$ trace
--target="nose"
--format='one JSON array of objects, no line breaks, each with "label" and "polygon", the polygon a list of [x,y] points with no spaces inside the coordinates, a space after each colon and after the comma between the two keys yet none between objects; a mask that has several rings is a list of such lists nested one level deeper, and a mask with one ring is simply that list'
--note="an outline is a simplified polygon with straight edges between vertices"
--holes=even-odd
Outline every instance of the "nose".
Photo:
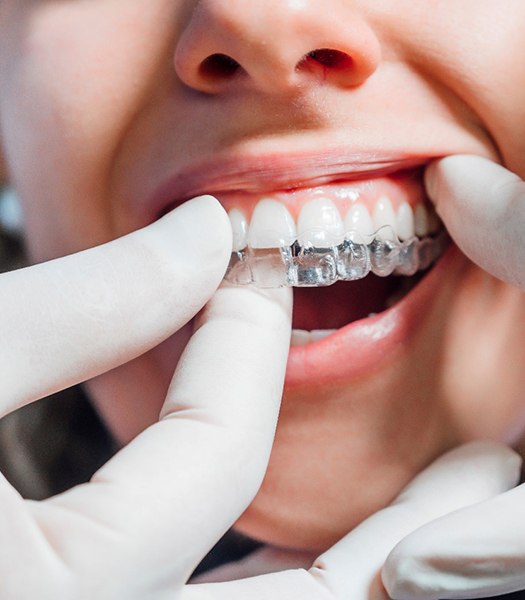
[{"label": "nose", "polygon": [[333,85],[343,88],[350,88],[362,85],[378,68],[381,58],[381,47],[377,37],[364,18],[340,0],[225,0],[200,0],[195,3],[177,43],[174,60],[176,73],[182,82],[195,90],[210,94],[219,94],[241,84],[271,93],[319,83]]}]

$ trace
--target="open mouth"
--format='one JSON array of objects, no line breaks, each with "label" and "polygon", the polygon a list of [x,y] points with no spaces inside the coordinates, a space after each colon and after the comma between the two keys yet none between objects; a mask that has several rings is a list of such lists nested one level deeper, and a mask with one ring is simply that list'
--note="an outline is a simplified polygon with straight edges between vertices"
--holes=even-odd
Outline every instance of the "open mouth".
[{"label": "open mouth", "polygon": [[[439,308],[460,277],[466,263],[446,234],[424,190],[423,171],[430,158],[406,158],[379,161],[376,157],[363,164],[327,153],[322,159],[317,155],[296,156],[242,157],[204,164],[177,175],[159,189],[152,203],[156,217],[197,194],[210,193],[218,198],[230,216],[233,232],[233,258],[248,257],[248,264],[241,264],[241,273],[231,271],[225,276],[236,283],[255,283],[261,287],[294,286],[293,329],[286,373],[287,389],[348,383],[368,376],[408,351],[425,327],[428,318]],[[354,257],[363,258],[362,248],[367,248],[369,262],[355,262]],[[344,262],[352,252],[352,261]]]},{"label": "open mouth", "polygon": [[371,274],[362,280],[347,282],[339,282],[330,287],[314,288],[309,289],[301,288],[294,290],[294,311],[293,316],[291,346],[301,346],[314,343],[335,334],[341,328],[360,320],[374,317],[396,305],[421,281],[427,271],[423,271],[411,276],[395,276],[381,277]]},{"label": "open mouth", "polygon": [[443,227],[424,194],[421,169],[412,169],[387,177],[380,177],[362,182],[337,182],[313,188],[275,192],[261,197],[239,193],[219,194],[219,198],[229,212],[234,236],[232,260],[226,278],[235,283],[254,283],[260,287],[294,286],[294,313],[291,346],[300,346],[313,344],[334,334],[341,328],[356,321],[372,317],[396,305],[418,284],[442,253],[447,241]]}]

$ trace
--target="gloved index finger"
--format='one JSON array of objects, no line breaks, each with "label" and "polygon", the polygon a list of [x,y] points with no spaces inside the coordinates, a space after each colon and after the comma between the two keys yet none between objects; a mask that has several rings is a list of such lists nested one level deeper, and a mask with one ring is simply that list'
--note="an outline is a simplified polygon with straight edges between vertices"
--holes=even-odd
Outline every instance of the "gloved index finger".
[{"label": "gloved index finger", "polygon": [[[155,576],[175,587],[184,583],[197,564],[245,509],[257,491],[264,475],[272,444],[282,392],[291,330],[291,290],[264,291],[243,286],[238,288],[221,288],[207,306],[200,326],[190,341],[179,363],[163,409],[161,421],[144,432],[123,449],[96,474],[91,484],[77,488],[34,508],[45,530],[61,536],[52,526],[59,522],[56,516],[81,515],[77,522],[91,524],[84,536],[111,577],[126,562],[127,575],[122,579],[140,586],[145,572],[154,586]],[[60,544],[63,560],[69,564],[78,553],[78,540],[70,525]]]},{"label": "gloved index finger", "polygon": [[90,378],[130,360],[157,345],[191,319],[213,294],[223,277],[231,252],[231,228],[226,213],[215,198],[202,197],[188,202],[147,227],[98,247],[0,276],[0,363],[3,367],[0,383],[0,408],[3,413]]},{"label": "gloved index finger", "polygon": [[451,236],[460,249],[474,262],[496,277],[525,290],[525,244],[522,239],[525,228],[525,184],[518,176],[492,161],[476,156],[450,156],[435,162],[428,167],[425,179],[428,192]]}]

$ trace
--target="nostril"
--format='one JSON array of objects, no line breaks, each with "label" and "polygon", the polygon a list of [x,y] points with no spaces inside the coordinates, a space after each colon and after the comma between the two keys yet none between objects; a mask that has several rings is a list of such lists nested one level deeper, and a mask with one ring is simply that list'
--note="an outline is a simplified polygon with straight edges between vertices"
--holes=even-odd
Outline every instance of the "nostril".
[{"label": "nostril", "polygon": [[352,58],[347,53],[337,50],[329,48],[321,48],[312,51],[305,55],[299,64],[298,68],[305,66],[309,63],[313,62],[317,63],[323,67],[329,69],[345,69],[351,66],[353,62]]},{"label": "nostril", "polygon": [[228,79],[234,76],[241,68],[240,64],[228,55],[217,53],[209,56],[204,60],[202,62],[199,69],[202,76],[208,79],[216,80],[217,79]]}]

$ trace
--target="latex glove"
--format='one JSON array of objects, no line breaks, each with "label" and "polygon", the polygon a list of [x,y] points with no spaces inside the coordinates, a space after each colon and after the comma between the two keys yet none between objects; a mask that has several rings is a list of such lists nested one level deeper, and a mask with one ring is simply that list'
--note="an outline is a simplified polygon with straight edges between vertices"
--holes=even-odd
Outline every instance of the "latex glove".
[{"label": "latex glove", "polygon": [[[386,558],[397,543],[422,525],[442,516],[461,508],[496,496],[514,486],[518,480],[521,461],[518,455],[505,447],[487,442],[475,442],[451,451],[438,459],[411,482],[392,504],[369,518],[316,560],[310,569],[297,569],[253,577],[237,581],[189,585],[184,589],[183,600],[340,600],[385,600],[389,598],[381,580],[381,569]],[[261,551],[260,556],[271,568],[275,568],[279,553]],[[280,557],[283,563],[301,560],[298,555]],[[234,566],[229,571],[236,576],[243,576],[242,570]],[[404,590],[394,598],[408,600]],[[222,568],[219,573],[222,580],[228,571]]]},{"label": "latex glove", "polygon": [[492,597],[525,589],[525,489],[522,485],[493,499],[444,517],[419,529],[401,542],[389,556],[383,571],[383,577],[390,595],[394,600],[469,599]]},{"label": "latex glove", "polygon": [[24,501],[5,479],[0,478],[0,595],[3,600],[146,600],[175,599],[196,565],[249,504],[261,482],[268,462],[281,395],[290,335],[291,299],[287,290],[267,294],[247,287],[216,289],[222,279],[231,251],[231,230],[227,215],[215,199],[203,198],[187,203],[147,228],[89,251],[0,276],[0,405],[3,413],[135,358],[161,342],[191,318],[213,296],[179,364],[163,408],[160,422],[142,433],[95,474],[91,482],[43,502]]},{"label": "latex glove", "polygon": [[430,197],[436,205],[436,209],[456,244],[471,260],[496,277],[519,287],[525,290],[525,245],[523,235],[525,228],[525,183],[516,175],[497,164],[476,156],[450,156],[435,162],[427,170],[425,179]]}]

